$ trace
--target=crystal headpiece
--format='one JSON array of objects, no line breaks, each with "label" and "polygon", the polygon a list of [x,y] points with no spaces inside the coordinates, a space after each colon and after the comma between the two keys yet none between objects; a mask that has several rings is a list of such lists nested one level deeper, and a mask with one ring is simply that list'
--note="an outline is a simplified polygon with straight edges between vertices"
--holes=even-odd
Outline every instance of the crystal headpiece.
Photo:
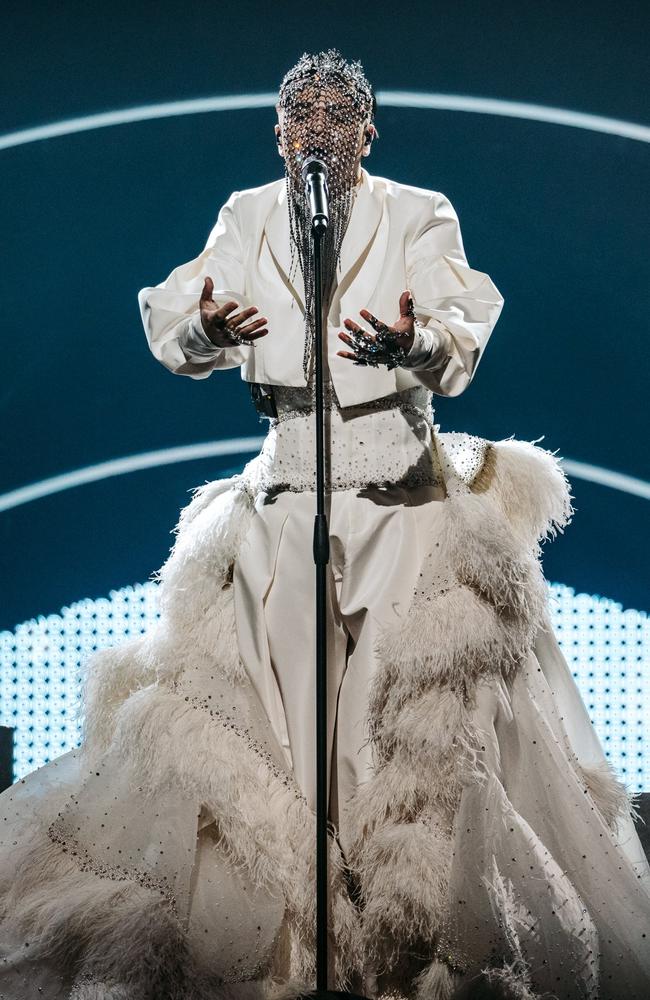
[{"label": "crystal headpiece", "polygon": [[359,61],[348,62],[337,49],[332,48],[315,54],[304,53],[295,65],[284,75],[279,90],[279,103],[281,107],[285,105],[292,95],[306,83],[316,80],[322,81],[323,85],[342,84],[347,92],[352,95],[359,111],[373,117],[376,107],[376,103],[373,90]]}]

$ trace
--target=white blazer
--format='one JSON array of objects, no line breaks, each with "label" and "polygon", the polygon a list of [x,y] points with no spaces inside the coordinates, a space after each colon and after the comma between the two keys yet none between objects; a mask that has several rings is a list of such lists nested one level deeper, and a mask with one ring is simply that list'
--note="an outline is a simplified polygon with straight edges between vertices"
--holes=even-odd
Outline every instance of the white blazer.
[{"label": "white blazer", "polygon": [[[503,305],[503,298],[487,274],[469,268],[456,213],[445,195],[371,175],[364,170],[342,246],[337,286],[327,320],[328,365],[341,406],[362,403],[421,383],[438,395],[456,396],[469,385]],[[201,255],[177,268],[159,286],[142,288],[137,297],[151,353],[171,372],[205,379],[214,369],[240,366],[244,381],[304,387],[303,360],[305,327],[304,290],[300,266],[290,282],[290,234],[284,177],[259,187],[233,193],[221,210]],[[338,337],[346,317],[366,326],[358,311],[364,307],[388,325],[396,321],[400,294],[408,287],[413,294],[416,316],[432,332],[425,352],[414,347],[406,367],[395,368],[359,366],[335,353],[346,346]],[[251,345],[213,348],[202,331],[198,302],[206,274],[213,278],[215,301],[237,300],[242,306],[255,305],[268,320],[268,334]],[[208,349],[195,348],[200,340]]]}]

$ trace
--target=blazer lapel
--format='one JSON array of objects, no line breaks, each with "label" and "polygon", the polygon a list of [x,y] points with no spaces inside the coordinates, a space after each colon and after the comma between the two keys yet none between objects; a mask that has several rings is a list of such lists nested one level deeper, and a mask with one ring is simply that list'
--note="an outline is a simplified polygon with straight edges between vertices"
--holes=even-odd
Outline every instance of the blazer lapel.
[{"label": "blazer lapel", "polygon": [[[349,223],[341,248],[338,276],[338,298],[344,295],[355,276],[357,263],[365,252],[375,235],[382,216],[383,200],[370,174],[362,168],[363,180],[356,193]],[[282,185],[264,227],[265,238],[274,263],[281,279],[294,297],[304,314],[305,308],[305,294],[303,277],[299,262],[296,262],[294,274],[290,279],[291,261],[291,244],[286,185]]]},{"label": "blazer lapel", "polygon": [[357,190],[349,224],[341,248],[338,276],[339,295],[344,295],[347,288],[355,276],[352,272],[357,270],[355,266],[368,247],[375,235],[382,215],[383,201],[371,175],[362,168],[362,182]]},{"label": "blazer lapel", "polygon": [[291,260],[291,243],[286,184],[282,184],[274,204],[267,218],[264,228],[264,235],[273,261],[280,277],[296,300],[304,315],[305,309],[305,297],[303,277],[299,262],[296,258],[294,273],[290,280]]}]

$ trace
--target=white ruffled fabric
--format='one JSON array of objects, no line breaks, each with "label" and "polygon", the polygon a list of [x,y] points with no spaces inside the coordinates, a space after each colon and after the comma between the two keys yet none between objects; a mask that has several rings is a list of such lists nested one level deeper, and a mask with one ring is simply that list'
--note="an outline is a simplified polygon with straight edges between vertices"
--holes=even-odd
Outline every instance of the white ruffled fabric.
[{"label": "white ruffled fabric", "polygon": [[[567,524],[572,511],[566,481],[554,456],[524,441],[489,442],[466,435],[435,434],[434,443],[446,488],[440,537],[432,540],[406,619],[380,640],[381,666],[369,695],[368,720],[376,769],[351,802],[351,846],[344,859],[336,839],[331,839],[332,986],[428,1000],[467,997],[490,986],[500,996],[529,1000],[551,994],[566,1000],[644,1000],[650,993],[650,873],[632,824],[627,796],[611,774],[550,626],[538,543]],[[174,548],[160,575],[161,620],[148,635],[94,656],[86,667],[84,745],[34,773],[0,796],[0,999],[5,1000],[201,1000],[210,997],[294,997],[314,983],[314,819],[239,659],[233,610],[232,567],[251,522],[260,467],[255,459],[240,477],[204,485],[182,512]],[[346,863],[360,895],[349,893]]]}]

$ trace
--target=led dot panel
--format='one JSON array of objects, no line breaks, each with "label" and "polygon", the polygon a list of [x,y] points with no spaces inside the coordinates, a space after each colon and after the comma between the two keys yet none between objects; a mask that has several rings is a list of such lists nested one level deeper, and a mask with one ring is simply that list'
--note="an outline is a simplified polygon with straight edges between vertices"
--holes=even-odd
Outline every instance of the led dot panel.
[{"label": "led dot panel", "polygon": [[650,761],[648,753],[648,727],[650,723],[650,689],[646,681],[650,666],[650,616],[645,612],[623,608],[621,604],[597,595],[575,594],[574,589],[553,583],[550,587],[553,626],[563,653],[570,667],[606,754],[629,789],[633,791],[650,791]]},{"label": "led dot panel", "polygon": [[109,598],[81,600],[62,610],[60,614],[44,616],[22,623],[13,631],[0,632],[0,725],[14,727],[14,775],[16,779],[79,745],[81,726],[80,700],[81,666],[94,651],[120,643],[123,639],[143,633],[157,619],[156,583],[150,582],[111,592]]},{"label": "led dot panel", "polygon": [[[34,619],[0,634],[0,725],[15,727],[15,779],[19,778],[80,744],[80,689],[81,667],[91,653],[146,631],[157,617],[157,584],[150,582],[111,592],[108,598],[78,601],[58,614]],[[607,598],[576,593],[562,584],[550,584],[553,627],[609,759],[631,791],[650,791],[650,764],[644,720],[650,719],[650,694],[644,680],[650,666],[650,618],[646,612],[627,609]]]}]

